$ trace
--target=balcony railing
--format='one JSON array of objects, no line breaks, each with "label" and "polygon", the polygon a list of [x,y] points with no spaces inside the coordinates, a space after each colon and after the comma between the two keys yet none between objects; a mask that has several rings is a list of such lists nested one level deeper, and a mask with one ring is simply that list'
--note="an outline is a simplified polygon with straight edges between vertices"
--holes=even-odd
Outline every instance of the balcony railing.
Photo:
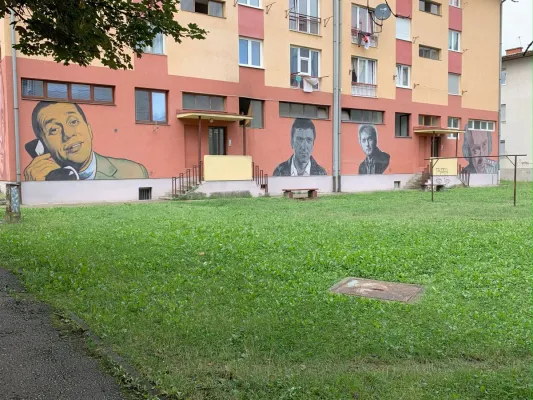
[{"label": "balcony railing", "polygon": [[317,34],[318,36],[321,22],[321,18],[316,17],[297,13],[291,11],[289,14],[289,29],[295,31],[313,34]]},{"label": "balcony railing", "polygon": [[374,33],[368,33],[356,28],[352,28],[351,31],[352,39],[352,43],[356,44],[360,46],[365,46],[365,37],[367,37],[369,41],[369,47],[374,47],[374,48],[378,47],[378,36]]},{"label": "balcony railing", "polygon": [[352,96],[369,97],[376,97],[377,89],[377,85],[364,83],[352,82]]}]

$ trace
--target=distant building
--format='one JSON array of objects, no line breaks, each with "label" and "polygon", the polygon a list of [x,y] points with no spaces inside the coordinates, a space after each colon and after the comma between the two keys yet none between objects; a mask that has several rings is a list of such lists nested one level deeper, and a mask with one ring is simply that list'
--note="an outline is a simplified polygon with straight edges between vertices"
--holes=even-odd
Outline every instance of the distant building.
[{"label": "distant building", "polygon": [[[506,54],[502,59],[503,63],[502,70],[502,95],[501,104],[502,110],[500,148],[500,154],[527,154],[527,157],[519,157],[517,167],[517,180],[531,181],[533,164],[532,151],[532,111],[533,107],[532,100],[532,84],[533,50],[524,54],[522,48],[506,50]],[[501,158],[501,179],[509,180],[513,179],[514,167],[506,158]]]}]

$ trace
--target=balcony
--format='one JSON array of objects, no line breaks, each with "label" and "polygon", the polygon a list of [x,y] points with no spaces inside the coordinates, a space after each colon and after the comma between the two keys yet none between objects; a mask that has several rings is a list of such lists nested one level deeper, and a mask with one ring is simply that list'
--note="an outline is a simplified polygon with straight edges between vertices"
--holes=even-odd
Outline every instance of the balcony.
[{"label": "balcony", "polygon": [[302,89],[307,92],[310,92],[319,90],[319,83],[320,77],[314,76],[309,75],[304,73],[291,73],[290,78],[290,86],[293,88],[298,88]]},{"label": "balcony", "polygon": [[367,97],[377,97],[377,85],[364,83],[352,82],[352,96]]},{"label": "balcony", "polygon": [[321,22],[321,18],[297,13],[291,11],[289,14],[289,29],[293,31],[318,35],[320,27]]},{"label": "balcony", "polygon": [[377,34],[365,32],[361,30],[356,28],[351,28],[352,43],[361,46],[365,46],[367,39],[368,41],[368,47],[378,48],[378,38]]}]

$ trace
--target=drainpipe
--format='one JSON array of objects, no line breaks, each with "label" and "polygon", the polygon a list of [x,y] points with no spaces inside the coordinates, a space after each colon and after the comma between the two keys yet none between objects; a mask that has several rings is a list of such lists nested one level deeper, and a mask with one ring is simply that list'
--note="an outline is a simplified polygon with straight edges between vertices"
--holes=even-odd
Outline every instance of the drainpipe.
[{"label": "drainpipe", "polygon": [[14,112],[15,153],[16,165],[16,180],[17,184],[21,184],[20,151],[19,126],[19,111],[18,88],[17,61],[15,48],[13,47],[16,43],[15,26],[15,16],[13,11],[11,9],[10,16],[10,22],[11,42],[12,46],[11,50],[12,56],[12,80],[13,90]]},{"label": "drainpipe", "polygon": [[503,3],[506,1],[504,0],[500,2],[500,33],[499,56],[499,76],[498,83],[499,81],[498,102],[498,141],[497,145],[498,153],[498,167],[497,184],[500,185],[500,179],[501,171],[500,166],[501,164],[500,159],[501,153],[500,155],[501,132],[502,125],[501,120],[501,110],[502,88],[502,73],[503,63],[502,59],[503,47],[503,30],[502,32],[503,24]]},{"label": "drainpipe", "polygon": [[340,0],[333,0],[333,191],[336,192],[340,191],[340,121],[341,117],[340,92],[340,73],[339,75],[341,60],[341,23]]}]

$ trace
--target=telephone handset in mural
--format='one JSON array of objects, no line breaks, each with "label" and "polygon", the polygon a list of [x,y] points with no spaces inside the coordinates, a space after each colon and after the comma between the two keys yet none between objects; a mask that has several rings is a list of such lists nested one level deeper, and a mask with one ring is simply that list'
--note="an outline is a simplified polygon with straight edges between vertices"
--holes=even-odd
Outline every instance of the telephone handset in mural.
[{"label": "telephone handset in mural", "polygon": [[[63,166],[63,167],[52,171],[46,176],[45,180],[49,181],[54,180],[79,180],[79,174],[73,167],[69,166]],[[32,158],[35,158],[49,152],[42,141],[38,139],[35,139],[25,144],[25,148]]]}]

